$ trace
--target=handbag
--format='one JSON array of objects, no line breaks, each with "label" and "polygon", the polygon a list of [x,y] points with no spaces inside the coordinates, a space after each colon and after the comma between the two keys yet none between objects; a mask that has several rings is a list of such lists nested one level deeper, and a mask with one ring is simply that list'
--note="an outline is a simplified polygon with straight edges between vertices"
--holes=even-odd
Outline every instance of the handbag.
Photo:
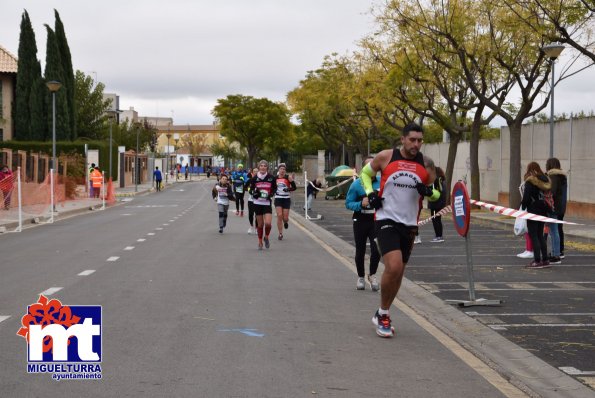
[{"label": "handbag", "polygon": [[[520,217],[515,219],[514,227],[514,231],[515,235],[519,236],[523,235],[528,232],[526,219],[520,218]],[[524,210],[521,206],[520,210]]]}]

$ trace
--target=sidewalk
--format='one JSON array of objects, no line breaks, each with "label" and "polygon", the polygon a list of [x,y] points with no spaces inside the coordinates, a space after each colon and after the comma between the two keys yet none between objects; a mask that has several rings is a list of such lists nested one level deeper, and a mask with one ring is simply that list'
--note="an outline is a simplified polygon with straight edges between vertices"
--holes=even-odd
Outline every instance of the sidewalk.
[{"label": "sidewalk", "polygon": [[[79,199],[56,203],[56,212],[54,212],[54,220],[59,220],[64,217],[84,213],[90,211],[100,210],[103,206],[103,202],[101,199],[89,198],[83,198]],[[22,224],[24,229],[31,224],[46,223],[50,220],[49,208],[49,204],[45,206],[36,205],[30,206],[23,206],[22,211]],[[19,224],[19,219],[18,208],[16,205],[16,193],[13,197],[13,205],[8,211],[4,210],[0,210],[0,233],[11,232],[15,232]],[[116,204],[127,198],[133,197],[137,195],[146,194],[155,191],[152,182],[120,188],[115,182],[115,188]],[[176,181],[175,177],[172,179],[168,179],[167,184],[163,181],[163,190],[166,190],[181,183],[193,182],[205,180],[207,176],[192,176],[191,180],[184,180],[183,177]],[[109,206],[106,202],[106,207]]]}]

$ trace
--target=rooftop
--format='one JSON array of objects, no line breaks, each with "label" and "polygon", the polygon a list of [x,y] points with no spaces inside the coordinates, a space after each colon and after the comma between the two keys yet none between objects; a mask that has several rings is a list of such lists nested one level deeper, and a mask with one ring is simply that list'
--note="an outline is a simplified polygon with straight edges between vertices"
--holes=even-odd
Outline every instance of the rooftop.
[{"label": "rooftop", "polygon": [[17,69],[18,63],[17,58],[8,51],[4,47],[0,46],[0,72],[7,73],[17,73]]}]

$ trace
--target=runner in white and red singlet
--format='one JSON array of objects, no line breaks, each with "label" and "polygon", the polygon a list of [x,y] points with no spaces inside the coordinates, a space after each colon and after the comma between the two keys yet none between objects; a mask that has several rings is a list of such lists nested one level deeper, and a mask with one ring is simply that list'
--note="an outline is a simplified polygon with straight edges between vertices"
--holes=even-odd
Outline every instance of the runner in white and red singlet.
[{"label": "runner in white and red singlet", "polygon": [[[404,127],[401,138],[401,147],[382,151],[362,169],[360,179],[369,198],[369,205],[376,209],[375,224],[377,241],[383,260],[385,268],[381,281],[381,303],[372,320],[376,327],[377,334],[382,337],[392,337],[394,333],[389,314],[389,309],[395,298],[401,285],[405,267],[409,259],[417,226],[417,219],[420,203],[420,196],[427,196],[430,201],[439,199],[439,191],[434,192],[429,186],[435,179],[435,171],[424,166],[424,158],[420,151],[423,141],[423,130],[419,125],[412,123]],[[374,192],[372,186],[372,178],[381,170],[380,192]]]},{"label": "runner in white and red singlet", "polygon": [[268,249],[270,246],[269,236],[272,226],[272,215],[271,200],[277,188],[276,183],[276,177],[268,173],[268,162],[262,159],[258,164],[258,172],[250,181],[250,191],[254,199],[254,210],[256,218],[258,238],[258,249],[262,250],[264,240],[264,246]]},{"label": "runner in white and red singlet", "polygon": [[283,226],[286,230],[288,228],[289,214],[291,203],[290,192],[295,191],[296,189],[296,184],[294,180],[294,175],[288,176],[286,173],[286,163],[281,163],[278,167],[278,175],[276,180],[277,186],[274,202],[277,218],[277,225],[279,233],[278,237],[279,241],[283,239]]}]

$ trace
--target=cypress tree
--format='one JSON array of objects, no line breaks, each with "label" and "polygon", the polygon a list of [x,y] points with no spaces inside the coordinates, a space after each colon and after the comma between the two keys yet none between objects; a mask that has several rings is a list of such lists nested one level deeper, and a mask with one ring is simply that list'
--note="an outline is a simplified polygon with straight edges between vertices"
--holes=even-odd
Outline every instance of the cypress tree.
[{"label": "cypress tree", "polygon": [[71,132],[72,134],[71,139],[73,140],[77,138],[76,127],[76,118],[74,94],[75,86],[74,75],[70,50],[65,33],[63,24],[58,13],[55,9],[55,33],[61,61],[64,81],[62,82],[67,98],[67,102],[70,119]]},{"label": "cypress tree", "polygon": [[[70,116],[68,110],[67,95],[64,86],[64,75],[62,67],[60,54],[55,33],[47,24],[46,26],[47,33],[46,56],[45,74],[44,72],[46,82],[54,80],[61,82],[62,86],[56,93],[56,139],[62,141],[71,140]],[[52,134],[53,113],[52,94],[48,90],[47,101],[47,123],[50,138]]]},{"label": "cypress tree", "polygon": [[30,129],[31,133],[30,140],[41,141],[48,139],[47,138],[46,108],[45,99],[48,89],[41,75],[41,67],[39,61],[36,61],[35,68],[35,74],[36,78],[32,84],[30,90],[29,100],[30,120]]},{"label": "cypress tree", "polygon": [[30,140],[32,135],[31,124],[30,96],[32,88],[36,80],[41,78],[41,69],[35,69],[39,64],[37,57],[37,49],[35,36],[28,13],[25,9],[22,15],[20,30],[19,46],[18,53],[18,68],[15,97],[14,115],[15,131],[14,136],[15,140]]}]

